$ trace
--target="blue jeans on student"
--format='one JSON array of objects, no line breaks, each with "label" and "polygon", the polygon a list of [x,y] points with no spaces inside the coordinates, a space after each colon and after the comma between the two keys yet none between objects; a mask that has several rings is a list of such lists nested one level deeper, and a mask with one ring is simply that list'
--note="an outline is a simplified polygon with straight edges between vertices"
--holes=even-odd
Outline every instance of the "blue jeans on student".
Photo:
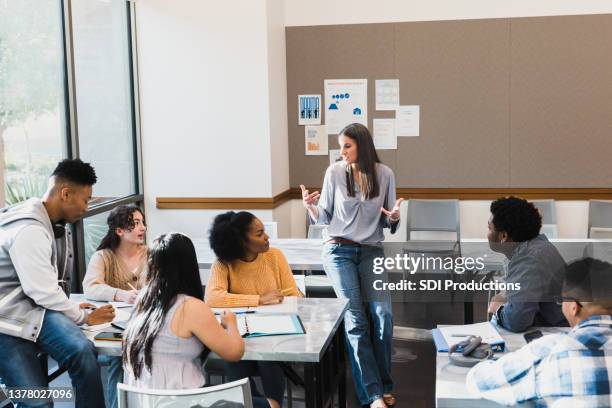
[{"label": "blue jeans on student", "polygon": [[[257,361],[250,361],[244,360],[236,362],[226,362],[226,371],[229,381],[233,381],[249,377],[254,408],[270,408],[267,398],[274,399],[282,407],[286,382],[284,372],[277,362]],[[263,394],[258,391],[256,384],[253,379],[253,377],[260,376],[263,387]]]},{"label": "blue jeans on student", "polygon": [[385,279],[385,275],[373,275],[372,265],[374,257],[385,257],[382,248],[373,246],[361,246],[327,243],[323,250],[323,263],[326,274],[331,280],[338,298],[345,298],[349,300],[349,307],[345,314],[344,323],[348,353],[356,388],[357,396],[361,404],[366,405],[392,391],[391,364],[393,327],[391,300],[388,293],[374,291],[372,285],[375,279]]},{"label": "blue jeans on student", "polygon": [[[75,390],[75,407],[80,408],[104,408],[104,397],[100,374],[100,367],[97,361],[97,353],[92,342],[88,340],[77,326],[61,312],[46,310],[41,330],[36,343],[21,338],[0,334],[0,381],[8,387],[48,387],[46,373],[44,373],[36,354],[43,350],[62,366],[67,368]],[[19,403],[17,407],[53,407],[52,400],[33,400],[26,403]]]},{"label": "blue jeans on student", "polygon": [[122,358],[121,356],[99,355],[98,358],[98,362],[102,365],[107,366],[107,386],[108,408],[118,408],[117,384],[123,382],[123,373]]}]

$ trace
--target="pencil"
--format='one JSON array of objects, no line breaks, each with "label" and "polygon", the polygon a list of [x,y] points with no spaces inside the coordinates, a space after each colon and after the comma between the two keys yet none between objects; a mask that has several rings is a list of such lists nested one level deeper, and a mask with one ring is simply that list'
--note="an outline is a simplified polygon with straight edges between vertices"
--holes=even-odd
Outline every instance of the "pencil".
[{"label": "pencil", "polygon": [[133,290],[137,291],[137,290],[133,285],[128,282],[127,285]]}]

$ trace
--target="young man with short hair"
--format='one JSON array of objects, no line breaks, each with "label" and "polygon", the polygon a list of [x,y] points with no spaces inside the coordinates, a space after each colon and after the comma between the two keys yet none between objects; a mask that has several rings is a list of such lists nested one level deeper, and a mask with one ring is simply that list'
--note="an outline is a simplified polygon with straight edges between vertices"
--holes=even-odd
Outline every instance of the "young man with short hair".
[{"label": "young man with short hair", "polygon": [[[70,301],[58,283],[59,277],[65,276],[65,269],[71,268],[72,259],[66,258],[58,270],[57,262],[61,257],[55,239],[66,233],[65,223],[74,223],[84,215],[92,194],[92,186],[97,180],[93,167],[78,159],[67,159],[60,162],[51,176],[47,190],[42,199],[34,198],[11,207],[0,214],[0,382],[7,386],[22,389],[47,386],[47,374],[43,370],[37,356],[43,350],[61,365],[67,368],[75,390],[77,407],[104,407],[104,397],[96,351],[93,343],[86,338],[77,325],[85,323],[92,325],[111,321],[115,315],[112,306],[104,306],[90,312],[85,308],[88,304],[77,304]],[[25,407],[53,406],[51,400],[35,399],[19,405]],[[66,238],[67,249],[71,245]]]},{"label": "young man with short hair", "polygon": [[568,333],[547,335],[531,342],[515,352],[509,353],[497,360],[486,360],[472,368],[467,377],[467,387],[473,393],[483,398],[507,405],[534,400],[537,406],[608,407],[612,405],[612,279],[612,265],[592,258],[587,258],[573,263],[567,268],[563,288],[563,294],[558,301],[562,304],[563,313],[572,327]]},{"label": "young man with short hair", "polygon": [[505,294],[495,295],[489,305],[489,313],[493,314],[493,322],[513,332],[523,331],[532,326],[566,326],[567,324],[559,306],[554,303],[554,297],[560,295],[562,285],[565,262],[557,250],[540,231],[542,225],[541,216],[535,206],[527,201],[516,197],[509,197],[496,200],[491,205],[491,214],[488,224],[488,239],[491,249],[504,254],[509,260],[505,282],[520,284],[520,290],[508,290]]}]

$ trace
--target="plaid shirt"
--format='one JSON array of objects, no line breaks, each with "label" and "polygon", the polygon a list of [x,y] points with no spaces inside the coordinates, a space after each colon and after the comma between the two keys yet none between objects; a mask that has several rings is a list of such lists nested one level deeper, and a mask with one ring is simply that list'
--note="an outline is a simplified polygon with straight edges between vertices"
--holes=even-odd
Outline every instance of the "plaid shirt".
[{"label": "plaid shirt", "polygon": [[590,407],[612,407],[612,316],[592,316],[577,325],[568,334],[555,334],[544,336],[528,344],[517,351],[503,356],[497,360],[489,360],[479,363],[470,370],[467,377],[467,387],[475,395],[507,405],[533,400],[538,407]]}]

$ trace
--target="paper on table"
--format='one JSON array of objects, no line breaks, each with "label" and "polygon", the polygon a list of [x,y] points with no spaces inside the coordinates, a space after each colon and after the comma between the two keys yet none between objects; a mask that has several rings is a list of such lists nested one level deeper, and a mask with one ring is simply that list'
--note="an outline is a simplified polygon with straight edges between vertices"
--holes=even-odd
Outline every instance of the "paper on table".
[{"label": "paper on table", "polygon": [[399,105],[399,79],[393,79],[391,80],[375,80],[376,108],[376,110],[395,110]]},{"label": "paper on table", "polygon": [[396,110],[396,132],[397,136],[420,136],[420,105],[410,105],[408,106],[399,106]]},{"label": "paper on table", "polygon": [[278,313],[297,314],[298,309],[297,302],[297,297],[293,296],[288,296],[284,298],[282,303],[274,305],[262,305],[255,308],[250,308],[250,310],[254,310],[258,313],[268,314],[273,313]]},{"label": "paper on table", "polygon": [[468,337],[466,335],[480,336],[482,338],[482,342],[493,344],[503,343],[504,341],[499,333],[489,321],[467,325],[463,325],[440,327],[439,329],[448,345],[456,344]]},{"label": "paper on table", "polygon": [[373,119],[373,138],[374,144],[376,149],[397,149],[397,138],[395,132],[395,119]]},{"label": "paper on table", "polygon": [[246,315],[242,318],[248,320],[248,328],[250,333],[275,335],[273,334],[280,334],[295,333],[295,327],[292,316],[288,315]]},{"label": "paper on table", "polygon": [[108,303],[110,304],[116,308],[129,308],[134,307],[134,304],[132,304],[125,302],[116,301],[112,301]]}]

